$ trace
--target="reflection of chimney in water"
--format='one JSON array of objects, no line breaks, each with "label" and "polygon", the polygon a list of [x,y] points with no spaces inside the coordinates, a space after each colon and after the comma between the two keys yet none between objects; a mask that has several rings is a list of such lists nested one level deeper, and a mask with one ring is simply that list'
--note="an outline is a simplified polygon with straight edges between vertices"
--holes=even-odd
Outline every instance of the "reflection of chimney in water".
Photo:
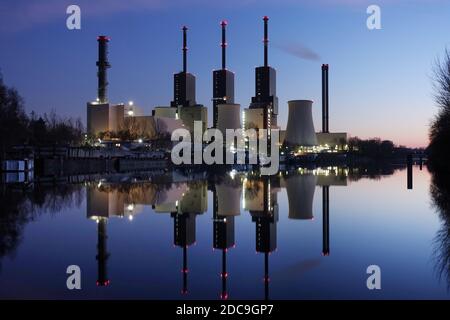
[{"label": "reflection of chimney in water", "polygon": [[227,272],[227,265],[226,261],[227,255],[227,249],[222,249],[222,271],[221,275],[222,281],[222,289],[220,297],[222,300],[226,300],[228,299],[227,284],[228,273]]},{"label": "reflection of chimney in water", "polygon": [[329,186],[323,186],[322,189],[322,195],[323,223],[323,247],[322,254],[327,257],[330,253],[329,242]]},{"label": "reflection of chimney in water", "polygon": [[174,220],[174,245],[183,248],[183,267],[181,271],[183,276],[182,282],[183,280],[182,294],[187,294],[188,290],[187,284],[188,264],[187,250],[189,246],[195,243],[195,221],[196,215],[193,213],[180,213],[174,212],[170,214]]},{"label": "reflection of chimney in water", "polygon": [[264,279],[265,291],[264,289],[265,295],[265,300],[269,300],[269,284],[270,280],[269,273],[269,254],[267,251],[264,255]]},{"label": "reflection of chimney in water", "polygon": [[407,189],[412,190],[413,188],[413,159],[411,154],[410,153],[407,157]]},{"label": "reflection of chimney in water", "polygon": [[188,291],[187,282],[188,267],[187,260],[187,246],[183,247],[183,269],[182,267],[183,281],[182,294],[187,294]]},{"label": "reflection of chimney in water", "polygon": [[323,64],[322,67],[322,132],[327,133],[329,132],[329,100],[328,81],[328,72],[329,68],[328,64]]},{"label": "reflection of chimney in water", "polygon": [[[238,205],[237,210],[234,206],[230,206],[228,202],[232,200],[227,197],[229,194],[222,192],[231,188],[228,186],[215,184],[213,188],[213,244],[213,248],[222,250],[222,271],[220,275],[222,283],[222,290],[220,296],[220,298],[224,300],[228,299],[227,282],[228,275],[227,270],[227,249],[235,246],[235,234],[234,221],[235,223],[234,215],[238,215],[240,210],[239,205],[239,193],[237,200]],[[239,189],[237,189],[238,193]]]},{"label": "reflection of chimney in water", "polygon": [[96,258],[98,262],[98,278],[96,282],[97,286],[106,286],[110,284],[110,280],[108,279],[107,272],[107,262],[109,255],[107,251],[107,218],[99,218],[98,225],[97,224],[98,230],[97,254]]},{"label": "reflection of chimney in water", "polygon": [[256,252],[264,253],[264,285],[265,299],[269,300],[269,254],[277,249],[277,228],[276,224],[278,220],[278,206],[276,202],[276,193],[272,193],[271,187],[269,179],[264,179],[263,182],[264,198],[263,211],[254,211],[250,210],[250,214],[252,215],[252,221],[255,222],[256,228]]}]

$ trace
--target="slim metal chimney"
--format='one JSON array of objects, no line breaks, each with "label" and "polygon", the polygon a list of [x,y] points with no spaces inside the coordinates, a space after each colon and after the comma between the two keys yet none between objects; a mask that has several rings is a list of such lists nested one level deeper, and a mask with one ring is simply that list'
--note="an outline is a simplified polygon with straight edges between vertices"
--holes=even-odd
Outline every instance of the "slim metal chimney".
[{"label": "slim metal chimney", "polygon": [[183,31],[183,68],[183,72],[187,73],[187,49],[188,51],[187,44],[187,32],[188,28],[185,26],[184,25],[182,29]]},{"label": "slim metal chimney", "polygon": [[100,103],[107,103],[108,99],[107,98],[107,88],[108,84],[107,79],[107,69],[111,67],[108,61],[108,43],[110,39],[106,36],[99,36],[97,39],[99,45],[98,50],[99,48],[98,61],[95,63],[98,67],[98,99]]},{"label": "slim metal chimney", "polygon": [[269,18],[266,16],[265,15],[263,19],[264,23],[264,40],[263,38],[264,46],[264,66],[267,67],[268,65],[268,41],[269,43],[268,36],[268,22]]},{"label": "slim metal chimney", "polygon": [[221,22],[222,30],[222,41],[221,45],[222,49],[222,69],[225,70],[226,68],[226,45],[227,47],[226,38],[226,27],[227,23],[225,20]]},{"label": "slim metal chimney", "polygon": [[329,101],[328,82],[328,72],[329,68],[328,64],[323,64],[322,67],[322,132],[327,133],[329,132]]}]

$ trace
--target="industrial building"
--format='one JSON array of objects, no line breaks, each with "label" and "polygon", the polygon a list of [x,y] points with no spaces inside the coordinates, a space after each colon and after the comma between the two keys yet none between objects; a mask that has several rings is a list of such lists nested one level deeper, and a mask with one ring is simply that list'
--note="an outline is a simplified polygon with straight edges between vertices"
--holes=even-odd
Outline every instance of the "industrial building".
[{"label": "industrial building", "polygon": [[217,113],[218,123],[217,127],[225,136],[226,132],[226,129],[233,129],[233,130],[241,128],[241,124],[240,115],[241,113],[239,104],[218,104],[217,107]]},{"label": "industrial building", "polygon": [[301,146],[308,147],[312,147],[317,145],[317,140],[313,122],[312,111],[312,107],[313,101],[309,100],[292,100],[288,102],[288,108],[289,112],[284,144],[288,146],[293,147],[297,147]]},{"label": "industrial building", "polygon": [[186,106],[184,107],[196,105],[196,86],[195,88],[196,79],[194,75],[187,72],[187,32],[188,28],[184,25],[182,29],[183,33],[183,45],[182,49],[183,53],[183,70],[178,73],[174,74],[174,98],[171,103],[171,107]]},{"label": "industrial building", "polygon": [[317,142],[320,147],[321,151],[326,151],[339,152],[348,150],[347,141],[347,133],[343,132],[331,133],[329,130],[329,81],[328,77],[329,71],[329,64],[323,64],[322,67],[322,132],[317,133]]},{"label": "industrial building", "polygon": [[140,116],[144,116],[144,114],[141,108],[135,105],[133,101],[129,101],[124,107],[124,116],[127,117]]},{"label": "industrial building", "polygon": [[[182,121],[178,119],[178,108],[162,107],[155,108],[152,116],[145,116],[142,110],[131,101],[126,104],[118,104],[112,105],[108,102],[107,93],[107,69],[111,67],[108,58],[108,43],[110,39],[106,36],[99,36],[97,39],[99,47],[99,56],[96,64],[98,68],[98,96],[96,100],[87,104],[87,133],[94,137],[106,132],[117,132],[123,130],[127,130],[136,135],[142,139],[156,139],[171,133],[175,129],[183,127]],[[186,112],[184,116],[187,117],[190,113]]]},{"label": "industrial building", "polygon": [[[223,110],[221,111],[226,114],[227,112],[227,106],[231,104],[231,109],[235,110],[234,97],[235,96],[234,89],[234,73],[226,69],[226,49],[227,45],[226,38],[226,28],[227,24],[226,20],[221,22],[222,36],[221,48],[222,50],[222,68],[218,70],[213,70],[213,128],[227,128],[224,124],[219,125],[219,108]],[[240,117],[240,110],[238,115]]]},{"label": "industrial building", "polygon": [[[146,116],[139,107],[132,102],[125,104],[110,104],[107,97],[107,71],[111,66],[108,60],[108,43],[110,39],[106,36],[98,36],[98,60],[96,64],[98,69],[98,85],[97,100],[87,103],[87,126],[88,134],[95,136],[103,132],[115,132],[132,128],[140,136],[147,139],[156,139],[169,135],[177,128],[185,128],[193,133],[195,121],[201,121],[203,130],[207,130],[208,116],[207,107],[196,103],[196,77],[187,71],[187,27],[183,26],[182,31],[183,36],[182,55],[183,60],[182,70],[174,75],[173,99],[168,106],[155,106],[151,116]],[[271,129],[278,129],[278,98],[276,94],[276,70],[268,64],[268,17],[264,16],[264,65],[255,68],[255,93],[248,108],[241,112],[240,105],[235,103],[235,74],[226,67],[226,33],[227,21],[221,21],[221,68],[213,71],[213,91],[212,102],[213,116],[212,127],[219,129],[224,135],[227,129],[268,129],[269,151],[270,152]],[[279,145],[292,150],[310,153],[331,152],[347,152],[347,132],[329,132],[329,84],[328,78],[329,68],[328,64],[322,64],[322,131],[315,132],[312,112],[313,104],[312,100],[288,100],[288,118],[286,130],[280,130],[280,138]]]},{"label": "industrial building", "polygon": [[328,64],[322,64],[322,132],[315,132],[312,114],[312,108],[313,102],[310,100],[294,100],[288,101],[288,119],[286,132],[280,131],[280,142],[286,147],[296,151],[317,153],[318,152],[343,152],[348,149],[347,142],[347,133],[343,132],[337,132],[333,133],[329,131],[329,102],[328,79],[328,74],[329,68]]},{"label": "industrial building", "polygon": [[197,106],[183,107],[179,107],[178,111],[179,113],[179,118],[184,125],[184,127],[192,133],[194,130],[194,121],[202,121],[202,131],[204,132],[207,128],[208,117],[207,116],[207,108],[201,105],[195,105]]},{"label": "industrial building", "polygon": [[152,111],[152,115],[156,117],[165,117],[169,118],[178,119],[178,109],[177,107],[163,106],[156,106]]},{"label": "industrial building", "polygon": [[108,60],[108,43],[110,39],[106,36],[100,36],[97,38],[98,44],[98,60],[96,64],[98,68],[98,87],[97,98],[95,101],[87,103],[87,132],[91,135],[96,135],[102,132],[113,131],[117,131],[118,129],[123,123],[125,108],[124,104],[112,105],[108,102],[107,93],[107,88],[108,84],[107,79],[107,69],[111,67],[111,66]]},{"label": "industrial building", "polygon": [[124,120],[124,104],[110,105],[109,103],[89,102],[87,105],[87,130],[88,134],[94,136],[104,132],[114,132],[119,130],[123,126]]},{"label": "industrial building", "polygon": [[174,97],[171,103],[171,108],[177,108],[178,117],[183,123],[186,129],[193,132],[194,128],[194,121],[202,121],[203,132],[207,127],[207,108],[202,105],[196,103],[196,91],[195,76],[187,71],[187,32],[188,28],[185,26],[182,28],[183,32],[183,70],[180,72],[174,75]]},{"label": "industrial building", "polygon": [[343,132],[332,132],[334,133],[326,132],[318,132],[316,134],[317,140],[317,144],[324,150],[334,151],[339,152],[347,151],[348,149],[347,141],[348,137],[347,133]]},{"label": "industrial building", "polygon": [[[264,23],[264,65],[255,69],[255,96],[253,97],[249,108],[244,110],[243,119],[245,129],[269,129],[277,128],[278,104],[278,99],[276,95],[276,70],[268,65],[268,18],[266,15],[263,19]],[[268,141],[270,141],[270,129],[269,131]]]}]

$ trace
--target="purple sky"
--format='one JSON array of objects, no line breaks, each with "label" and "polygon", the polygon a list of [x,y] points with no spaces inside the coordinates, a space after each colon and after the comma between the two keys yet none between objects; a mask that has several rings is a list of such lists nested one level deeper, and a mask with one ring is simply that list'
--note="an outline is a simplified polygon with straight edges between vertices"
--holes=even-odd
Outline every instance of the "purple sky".
[{"label": "purple sky", "polygon": [[[287,101],[293,99],[314,99],[314,118],[316,129],[320,129],[321,90],[320,65],[327,62],[330,66],[330,130],[335,131],[347,131],[351,136],[387,138],[408,146],[425,146],[428,142],[428,126],[437,110],[432,99],[431,70],[435,59],[443,53],[450,40],[448,34],[450,5],[449,1],[377,1],[337,0],[301,1],[237,0],[219,1],[195,0],[186,1],[102,0],[90,1],[40,0],[17,0],[0,2],[0,67],[6,83],[16,87],[25,99],[27,111],[47,112],[54,108],[63,116],[81,117],[85,121],[85,104],[96,97],[96,84],[97,34],[111,35],[110,52],[109,97],[111,102],[135,101],[148,114],[155,105],[167,105],[172,98],[172,74],[181,69],[181,25],[189,25],[189,71],[197,76],[197,101],[211,108],[212,70],[220,67],[220,20],[228,19],[228,67],[236,73],[236,102],[247,108],[254,91],[254,67],[262,64],[262,16],[268,15],[270,44],[269,62],[277,71],[277,87],[280,104],[279,124],[285,128],[287,117]],[[82,30],[69,31],[66,27],[66,7],[71,4],[80,5],[82,12]],[[369,4],[379,4],[382,11],[382,29],[370,31],[366,27],[366,9]]]}]

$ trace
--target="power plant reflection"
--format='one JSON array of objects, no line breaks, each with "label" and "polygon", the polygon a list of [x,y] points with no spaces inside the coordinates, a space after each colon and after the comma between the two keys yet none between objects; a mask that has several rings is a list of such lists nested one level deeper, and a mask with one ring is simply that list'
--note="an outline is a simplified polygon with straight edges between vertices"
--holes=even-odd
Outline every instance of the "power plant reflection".
[{"label": "power plant reflection", "polygon": [[[346,186],[348,170],[344,168],[329,167],[312,169],[302,168],[294,168],[286,170],[274,176],[263,176],[250,172],[232,172],[207,176],[203,173],[184,174],[177,172],[167,172],[161,175],[148,177],[142,176],[124,179],[107,178],[97,181],[86,183],[86,209],[88,218],[96,221],[98,234],[97,253],[98,272],[97,286],[106,286],[110,284],[107,272],[107,266],[109,254],[107,250],[107,223],[110,218],[125,218],[130,221],[138,214],[145,212],[145,207],[151,208],[155,214],[169,214],[173,221],[173,245],[182,249],[182,294],[188,294],[188,248],[196,242],[196,217],[208,211],[208,191],[212,192],[212,219],[213,249],[221,251],[221,269],[220,276],[221,284],[220,299],[228,299],[229,295],[228,281],[230,277],[227,268],[228,251],[236,246],[235,229],[237,218],[247,210],[255,227],[255,242],[256,252],[264,255],[264,297],[269,300],[269,257],[277,248],[277,225],[280,215],[286,215],[289,221],[309,221],[314,219],[314,194],[317,187],[322,188],[322,222],[323,228],[322,239],[323,243],[322,256],[330,255],[330,186]],[[288,212],[279,212],[278,201],[278,194],[282,189],[286,189],[288,204]]]}]

